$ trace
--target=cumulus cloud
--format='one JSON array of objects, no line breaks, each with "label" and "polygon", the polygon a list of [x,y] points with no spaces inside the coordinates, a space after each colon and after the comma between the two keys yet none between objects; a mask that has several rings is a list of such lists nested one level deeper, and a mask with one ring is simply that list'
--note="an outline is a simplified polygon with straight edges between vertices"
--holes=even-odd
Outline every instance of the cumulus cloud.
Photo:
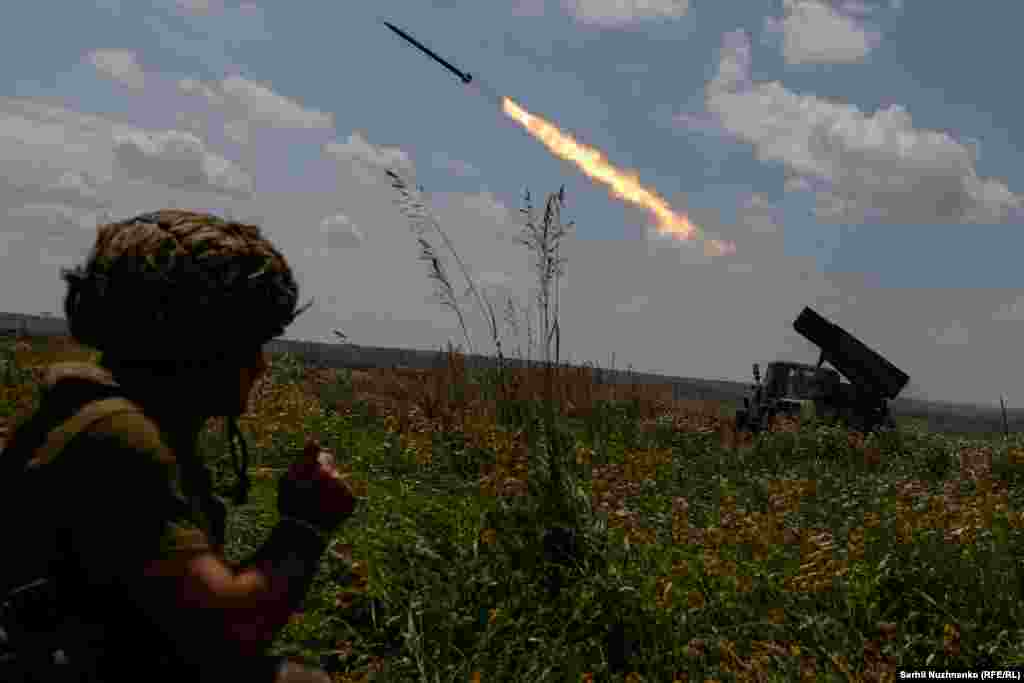
[{"label": "cumulus cloud", "polygon": [[707,107],[728,134],[752,146],[760,162],[781,162],[785,167],[787,190],[812,189],[816,192],[818,217],[823,220],[850,222],[880,222],[902,224],[980,222],[998,223],[1020,215],[1022,201],[1002,181],[978,178],[972,144],[959,142],[946,132],[915,128],[907,109],[896,104],[867,115],[855,106],[792,92],[778,82],[750,82],[750,40],[741,29],[724,36],[719,71],[707,88]]},{"label": "cumulus cloud", "polygon": [[689,9],[689,0],[563,0],[566,10],[581,23],[609,27],[623,25],[645,20],[667,18],[676,19],[685,15]]},{"label": "cumulus cloud", "polygon": [[274,92],[268,84],[256,82],[237,75],[232,75],[218,82],[207,83],[191,78],[182,79],[178,83],[178,90],[184,94],[203,98],[210,107],[224,115],[226,120],[225,131],[229,138],[245,145],[249,139],[250,127],[256,125],[285,129],[318,129],[331,130],[334,125],[332,113],[304,107],[295,100]]},{"label": "cumulus cloud", "polygon": [[249,196],[252,192],[252,179],[234,163],[205,149],[204,143],[192,133],[179,131],[151,132],[136,130],[115,136],[114,155],[118,167],[128,175],[183,189],[222,192],[231,196]]},{"label": "cumulus cloud", "polygon": [[175,120],[179,128],[185,130],[198,134],[204,129],[205,125],[203,121],[197,116],[183,112],[178,112],[175,116]]},{"label": "cumulus cloud", "polygon": [[769,17],[765,19],[765,34],[770,37],[781,36],[782,50],[786,62],[792,64],[815,63],[846,63],[862,61],[881,41],[880,31],[866,27],[862,18],[870,12],[870,8],[861,2],[826,0],[784,0],[784,14],[783,18]]},{"label": "cumulus cloud", "polygon": [[333,128],[333,115],[313,109],[304,108],[294,100],[273,92],[267,84],[258,83],[236,75],[228,77],[219,84],[227,105],[236,109],[249,120],[283,128]]},{"label": "cumulus cloud", "polygon": [[[1,232],[26,235],[43,235],[50,239],[81,239],[84,230],[94,228],[99,219],[106,215],[113,206],[110,168],[102,163],[103,138],[97,117],[69,118],[67,111],[32,102],[0,98],[0,207],[11,220],[2,223]],[[109,152],[110,138],[107,134],[106,143]]]},{"label": "cumulus cloud", "polygon": [[250,138],[250,128],[247,121],[239,120],[226,122],[224,126],[224,133],[227,138],[240,145],[245,145],[249,144]]},{"label": "cumulus cloud", "polygon": [[89,61],[101,75],[118,82],[134,90],[142,89],[145,84],[145,77],[133,51],[122,49],[100,49],[90,52],[87,56]]},{"label": "cumulus cloud", "polygon": [[204,97],[212,106],[219,106],[223,104],[223,99],[219,94],[215,87],[202,82],[196,79],[189,78],[185,78],[178,81],[177,87],[181,93],[188,95],[195,95]]},{"label": "cumulus cloud", "polygon": [[408,154],[399,147],[392,147],[370,144],[359,131],[353,131],[345,142],[328,142],[323,149],[325,154],[333,159],[350,167],[351,170],[361,176],[367,182],[375,182],[385,170],[391,169],[410,178],[415,177],[415,167]]}]

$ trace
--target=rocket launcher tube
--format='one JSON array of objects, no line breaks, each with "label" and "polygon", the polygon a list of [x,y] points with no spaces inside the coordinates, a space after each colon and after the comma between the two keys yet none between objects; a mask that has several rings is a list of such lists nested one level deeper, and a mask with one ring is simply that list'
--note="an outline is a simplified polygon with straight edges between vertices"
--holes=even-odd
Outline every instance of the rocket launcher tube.
[{"label": "rocket launcher tube", "polygon": [[852,384],[877,396],[893,400],[905,387],[909,380],[909,376],[838,325],[830,322],[806,306],[793,324],[795,330],[820,348],[822,357],[843,374]]}]

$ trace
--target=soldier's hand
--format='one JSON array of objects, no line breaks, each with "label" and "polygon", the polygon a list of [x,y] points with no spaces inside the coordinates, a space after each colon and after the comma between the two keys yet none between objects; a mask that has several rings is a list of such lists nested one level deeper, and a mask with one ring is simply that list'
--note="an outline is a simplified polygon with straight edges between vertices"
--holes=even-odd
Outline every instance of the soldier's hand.
[{"label": "soldier's hand", "polygon": [[356,503],[351,491],[336,469],[333,453],[320,447],[317,441],[309,440],[299,459],[290,466],[278,484],[278,513],[306,521],[329,533],[333,531],[351,515]]}]

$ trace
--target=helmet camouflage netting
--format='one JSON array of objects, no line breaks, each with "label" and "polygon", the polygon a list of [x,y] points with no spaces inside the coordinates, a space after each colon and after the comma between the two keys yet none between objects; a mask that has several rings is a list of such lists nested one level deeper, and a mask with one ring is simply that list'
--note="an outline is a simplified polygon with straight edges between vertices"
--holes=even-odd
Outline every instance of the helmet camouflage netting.
[{"label": "helmet camouflage netting", "polygon": [[175,361],[216,359],[233,356],[241,349],[254,348],[279,335],[311,302],[297,311],[298,287],[285,257],[263,236],[258,226],[224,220],[214,215],[168,208],[99,227],[97,240],[85,265],[60,271],[69,288],[63,305],[71,334],[77,341],[124,360]]},{"label": "helmet camouflage netting", "polygon": [[[98,238],[85,265],[60,271],[69,288],[63,305],[72,337],[121,363],[138,363],[171,371],[185,363],[225,362],[282,334],[285,328],[313,302],[297,310],[298,288],[286,259],[262,235],[258,226],[224,220],[214,215],[169,208],[98,227]],[[246,503],[249,486],[247,445],[232,411],[228,413],[225,426],[237,480],[233,497],[235,504]],[[236,440],[242,449],[241,463],[237,459]]]}]

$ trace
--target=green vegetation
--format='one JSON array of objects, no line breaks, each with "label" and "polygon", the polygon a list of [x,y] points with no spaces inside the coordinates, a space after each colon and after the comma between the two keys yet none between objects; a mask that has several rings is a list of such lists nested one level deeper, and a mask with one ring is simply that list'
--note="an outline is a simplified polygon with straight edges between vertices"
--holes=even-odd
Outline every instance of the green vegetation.
[{"label": "green vegetation", "polygon": [[[276,521],[275,480],[310,434],[335,452],[361,503],[326,555],[301,615],[283,630],[273,650],[321,664],[340,681],[456,681],[888,681],[899,668],[1024,665],[1021,568],[1024,441],[950,439],[906,420],[895,432],[867,436],[820,424],[779,423],[771,433],[742,437],[717,405],[671,400],[662,387],[597,386],[587,368],[567,370],[554,363],[526,370],[467,371],[461,355],[449,347],[447,364],[434,370],[312,371],[288,356],[278,356],[240,425],[253,447],[251,502],[231,512],[228,557],[237,561],[258,547]],[[213,419],[201,436],[201,446],[225,491],[232,482],[221,421]],[[5,385],[0,415],[16,418],[34,409],[35,393],[20,388],[34,380],[24,373]],[[541,312],[542,347],[558,338],[557,318]],[[45,358],[50,363],[73,351],[69,346]]]},{"label": "green vegetation", "polygon": [[[379,668],[375,681],[578,680],[634,680],[706,680],[787,680],[849,680],[844,668],[862,680],[882,680],[898,667],[1024,664],[1019,570],[1023,444],[954,440],[910,428],[869,438],[821,425],[790,426],[737,445],[727,419],[649,396],[594,395],[587,405],[580,377],[559,376],[559,385],[575,404],[556,418],[556,437],[567,452],[561,488],[553,489],[541,410],[508,410],[502,422],[495,402],[486,402],[494,377],[468,378],[452,352],[451,366],[432,373],[308,372],[296,383],[294,358],[277,357],[254,411],[243,418],[243,430],[260,440],[251,501],[230,515],[228,559],[239,560],[258,546],[276,521],[275,482],[306,434],[317,434],[338,456],[362,502],[329,551],[300,618],[283,630],[274,650],[320,663],[346,681]],[[200,437],[225,493],[231,478],[220,424],[211,424]],[[544,544],[543,532],[556,525],[575,528],[579,542],[562,563]],[[281,420],[272,433],[254,428]]]}]

